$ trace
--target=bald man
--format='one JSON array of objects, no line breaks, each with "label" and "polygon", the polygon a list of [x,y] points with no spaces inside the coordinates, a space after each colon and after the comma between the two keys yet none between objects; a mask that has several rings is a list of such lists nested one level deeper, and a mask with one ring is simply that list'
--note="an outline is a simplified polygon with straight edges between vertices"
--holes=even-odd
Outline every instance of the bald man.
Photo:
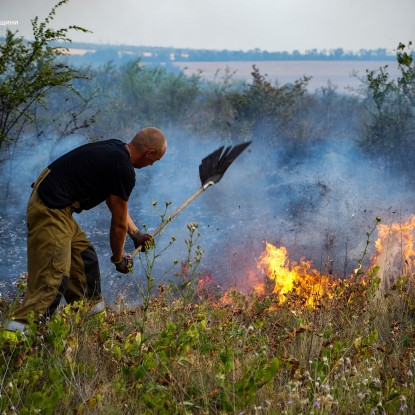
[{"label": "bald man", "polygon": [[158,128],[148,127],[138,132],[130,142],[126,144],[119,140],[113,139],[84,145],[69,152],[56,160],[43,171],[33,185],[33,190],[28,203],[27,212],[28,240],[28,282],[22,305],[15,312],[12,320],[7,323],[5,328],[11,335],[17,331],[24,332],[29,314],[33,312],[36,323],[46,322],[56,309],[63,296],[68,304],[82,300],[86,301],[90,308],[88,314],[91,316],[105,311],[105,304],[101,294],[100,273],[97,255],[93,246],[71,214],[92,208],[105,201],[111,213],[110,238],[110,245],[112,252],[111,260],[118,272],[127,273],[132,269],[133,263],[132,258],[124,254],[124,245],[127,234],[133,239],[135,248],[141,247],[146,249],[151,236],[140,232],[128,213],[128,199],[135,185],[135,168],[140,169],[151,165],[162,158],[166,151],[167,142],[163,133]]}]

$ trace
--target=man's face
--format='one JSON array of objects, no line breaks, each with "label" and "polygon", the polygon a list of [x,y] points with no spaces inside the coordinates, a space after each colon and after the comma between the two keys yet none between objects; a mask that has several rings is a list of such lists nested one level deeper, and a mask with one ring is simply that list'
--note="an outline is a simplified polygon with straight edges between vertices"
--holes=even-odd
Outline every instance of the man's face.
[{"label": "man's face", "polygon": [[139,169],[149,166],[153,165],[156,161],[158,161],[164,156],[166,149],[165,147],[162,152],[160,154],[154,150],[148,150],[143,157],[142,157],[135,163],[134,167],[138,168]]}]

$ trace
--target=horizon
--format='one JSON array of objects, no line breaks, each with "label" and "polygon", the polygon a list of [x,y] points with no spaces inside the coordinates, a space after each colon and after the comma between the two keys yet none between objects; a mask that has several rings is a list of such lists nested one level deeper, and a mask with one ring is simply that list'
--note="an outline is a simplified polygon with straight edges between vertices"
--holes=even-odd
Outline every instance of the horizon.
[{"label": "horizon", "polygon": [[[362,52],[369,52],[385,51],[386,55],[390,57],[395,57],[395,53],[398,45],[392,49],[385,48],[367,49],[363,48],[358,50],[348,50],[341,47],[328,49],[311,48],[302,52],[296,49],[292,50],[270,50],[257,48],[251,49],[214,49],[167,46],[155,45],[151,46],[142,44],[138,45],[129,44],[125,43],[121,44],[113,43],[101,43],[81,41],[73,41],[69,39],[65,42],[55,41],[50,44],[61,45],[69,50],[74,49],[80,49],[83,47],[108,48],[124,48],[158,50],[173,50],[186,51],[209,52],[226,52],[246,54],[253,53],[283,54],[304,56],[313,55],[330,56],[330,52],[342,51],[344,55],[349,55],[357,58]],[[18,30],[14,31],[10,29],[17,37],[21,37],[27,42],[32,42],[33,38],[28,38],[20,34]],[[0,36],[0,41],[6,40],[4,35]]]}]

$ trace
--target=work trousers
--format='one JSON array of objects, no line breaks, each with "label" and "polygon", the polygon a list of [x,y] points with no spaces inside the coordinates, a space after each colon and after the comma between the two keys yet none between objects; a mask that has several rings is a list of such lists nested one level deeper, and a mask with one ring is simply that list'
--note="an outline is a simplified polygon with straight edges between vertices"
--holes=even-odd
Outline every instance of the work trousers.
[{"label": "work trousers", "polygon": [[100,273],[97,255],[93,246],[72,215],[75,208],[80,207],[77,202],[72,205],[62,209],[55,209],[47,207],[40,198],[37,191],[37,187],[50,171],[46,168],[36,181],[28,203],[27,212],[27,218],[28,236],[27,240],[28,260],[28,277],[27,286],[22,305],[15,311],[13,320],[25,324],[30,312],[34,312],[35,323],[44,322],[54,313],[63,296],[68,304],[80,300],[85,300],[92,306],[102,302],[100,280]]}]

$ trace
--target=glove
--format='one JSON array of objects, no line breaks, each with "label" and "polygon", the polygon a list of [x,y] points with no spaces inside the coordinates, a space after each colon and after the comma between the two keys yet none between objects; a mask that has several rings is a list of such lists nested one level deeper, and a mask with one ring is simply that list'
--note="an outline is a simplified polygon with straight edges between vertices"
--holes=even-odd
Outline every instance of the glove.
[{"label": "glove", "polygon": [[145,252],[150,248],[154,247],[154,241],[152,235],[146,233],[146,234],[141,233],[138,229],[131,237],[134,243],[134,245],[136,249],[140,247],[141,245],[141,249],[144,253]]},{"label": "glove", "polygon": [[116,262],[114,260],[113,256],[111,257],[111,261],[115,266],[117,271],[121,273],[126,274],[131,271],[133,270],[133,260],[131,256],[129,255],[123,255],[122,259],[120,261]]}]

